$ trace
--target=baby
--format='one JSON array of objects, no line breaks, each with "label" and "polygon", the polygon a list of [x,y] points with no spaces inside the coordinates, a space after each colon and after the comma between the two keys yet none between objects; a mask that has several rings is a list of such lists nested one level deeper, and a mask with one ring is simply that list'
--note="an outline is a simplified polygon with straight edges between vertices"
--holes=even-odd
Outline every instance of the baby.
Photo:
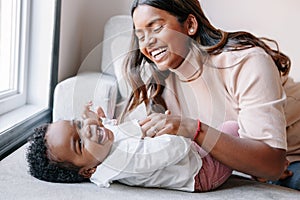
[{"label": "baby", "polygon": [[[115,125],[114,121],[103,118],[103,113],[100,108],[95,112],[91,111],[91,103],[84,108],[83,120],[62,120],[37,128],[30,142],[27,153],[27,158],[29,165],[29,172],[33,176],[44,181],[69,183],[90,181],[96,184],[100,187],[109,187],[110,183],[117,181],[121,183],[133,186],[157,187],[192,192],[197,192],[213,190],[223,184],[231,174],[232,170],[226,166],[220,163],[202,150],[198,145],[189,139],[184,137],[167,134],[153,138],[147,137],[143,138],[143,134],[137,120],[129,121],[119,125]],[[230,129],[232,135],[236,135],[237,129]],[[227,126],[223,125],[223,129],[225,130]]]}]

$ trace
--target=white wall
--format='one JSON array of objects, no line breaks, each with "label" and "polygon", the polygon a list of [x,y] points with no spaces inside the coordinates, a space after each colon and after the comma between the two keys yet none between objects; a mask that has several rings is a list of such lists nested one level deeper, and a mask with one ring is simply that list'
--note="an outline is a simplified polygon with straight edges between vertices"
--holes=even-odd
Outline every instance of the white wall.
[{"label": "white wall", "polygon": [[61,23],[60,47],[59,62],[59,81],[63,80],[71,76],[76,75],[78,69],[81,63],[90,51],[103,40],[103,27],[105,23],[111,16],[119,14],[129,14],[130,6],[132,0],[67,0],[62,0]]},{"label": "white wall", "polygon": [[300,81],[300,38],[299,40],[300,32],[300,1],[298,0],[242,0],[200,0],[202,6],[207,16],[211,21],[213,25],[220,29],[233,31],[238,30],[245,30],[250,31],[260,37],[269,37],[277,41],[281,50],[290,57],[292,64],[292,69],[290,74],[295,80]]},{"label": "white wall", "polygon": [[[245,30],[250,31],[258,36],[265,36],[277,40],[282,51],[289,55],[292,61],[292,65],[291,76],[300,81],[300,53],[298,49],[300,46],[300,28],[298,20],[300,19],[300,1],[298,0],[210,0],[200,0],[202,6],[205,12],[213,24],[218,28],[230,31],[237,30]],[[81,63],[87,55],[103,38],[103,27],[106,20],[110,17],[117,14],[129,14],[130,5],[133,0],[104,0],[87,0],[63,0],[62,5],[60,58],[59,69],[59,80],[75,75]]]}]

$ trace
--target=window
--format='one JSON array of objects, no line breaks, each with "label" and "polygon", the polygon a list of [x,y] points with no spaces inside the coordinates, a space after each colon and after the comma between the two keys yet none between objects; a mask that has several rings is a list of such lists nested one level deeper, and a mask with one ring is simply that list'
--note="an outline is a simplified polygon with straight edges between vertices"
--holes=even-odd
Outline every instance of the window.
[{"label": "window", "polygon": [[53,93],[57,78],[57,74],[59,38],[60,12],[61,0],[0,0],[0,160],[25,143],[28,137],[33,133],[33,129],[38,126],[51,120],[51,107]]},{"label": "window", "polygon": [[28,16],[28,1],[12,0],[0,0],[0,69],[0,115],[24,104],[25,104],[26,92],[25,78],[26,64],[25,56],[26,48],[27,44],[26,35]]}]

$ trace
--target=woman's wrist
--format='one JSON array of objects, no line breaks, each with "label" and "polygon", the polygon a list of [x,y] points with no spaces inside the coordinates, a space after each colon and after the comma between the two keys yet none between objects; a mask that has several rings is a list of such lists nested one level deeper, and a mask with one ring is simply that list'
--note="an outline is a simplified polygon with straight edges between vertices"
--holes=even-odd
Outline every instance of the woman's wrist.
[{"label": "woman's wrist", "polygon": [[182,125],[183,125],[181,130],[179,130],[179,135],[183,136],[192,140],[196,140],[196,138],[200,135],[201,127],[202,123],[197,119],[196,119],[187,118],[183,120]]},{"label": "woman's wrist", "polygon": [[193,139],[194,142],[198,137],[200,135],[201,129],[201,122],[198,118],[197,123],[197,128],[192,139]]}]

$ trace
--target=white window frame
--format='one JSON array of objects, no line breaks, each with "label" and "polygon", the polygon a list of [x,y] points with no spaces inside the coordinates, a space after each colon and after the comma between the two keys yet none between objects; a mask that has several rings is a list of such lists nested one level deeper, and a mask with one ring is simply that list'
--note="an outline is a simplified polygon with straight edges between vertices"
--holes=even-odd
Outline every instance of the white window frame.
[{"label": "white window frame", "polygon": [[34,129],[42,124],[51,122],[52,109],[54,88],[57,82],[59,43],[60,21],[61,0],[25,0],[30,2],[30,15],[28,27],[28,33],[26,37],[27,41],[27,50],[25,53],[26,62],[28,67],[26,86],[27,93],[26,97],[26,101],[24,105],[14,110],[1,115],[0,116],[0,160],[1,160],[27,142],[27,139],[34,133]]},{"label": "white window frame", "polygon": [[[10,60],[6,64],[10,64],[10,68],[13,72],[13,77],[10,77],[10,79],[14,79],[11,86],[10,90],[0,95],[0,115],[7,112],[17,108],[25,104],[26,103],[27,85],[26,77],[27,65],[27,58],[26,54],[28,46],[28,37],[27,39],[29,29],[28,24],[30,17],[30,0],[11,0],[4,3],[11,3],[12,7],[12,12],[11,21],[20,25],[12,25],[12,32],[8,32],[11,34],[11,38],[7,38],[11,44],[9,55],[1,55],[7,57],[5,58]],[[2,42],[7,42],[6,40]]]},{"label": "white window frame", "polygon": [[[20,92],[14,96],[16,97],[23,96],[23,100],[14,100],[14,97],[8,97],[6,101],[0,101],[1,111],[9,107],[8,104],[13,104],[18,107],[10,111],[8,110],[0,115],[0,136],[15,127],[21,124],[32,117],[37,115],[45,110],[49,110],[51,70],[52,66],[54,35],[56,1],[52,0],[16,0],[19,1],[26,2],[28,6],[24,6],[22,10],[23,14],[26,13],[27,22],[24,18],[21,18],[25,21],[21,28],[27,27],[27,31],[25,28],[24,30],[26,34],[23,36],[22,51],[20,54],[20,59],[24,64],[23,68],[24,72],[24,77],[21,77],[22,86]],[[25,94],[20,95],[21,92]]]}]

